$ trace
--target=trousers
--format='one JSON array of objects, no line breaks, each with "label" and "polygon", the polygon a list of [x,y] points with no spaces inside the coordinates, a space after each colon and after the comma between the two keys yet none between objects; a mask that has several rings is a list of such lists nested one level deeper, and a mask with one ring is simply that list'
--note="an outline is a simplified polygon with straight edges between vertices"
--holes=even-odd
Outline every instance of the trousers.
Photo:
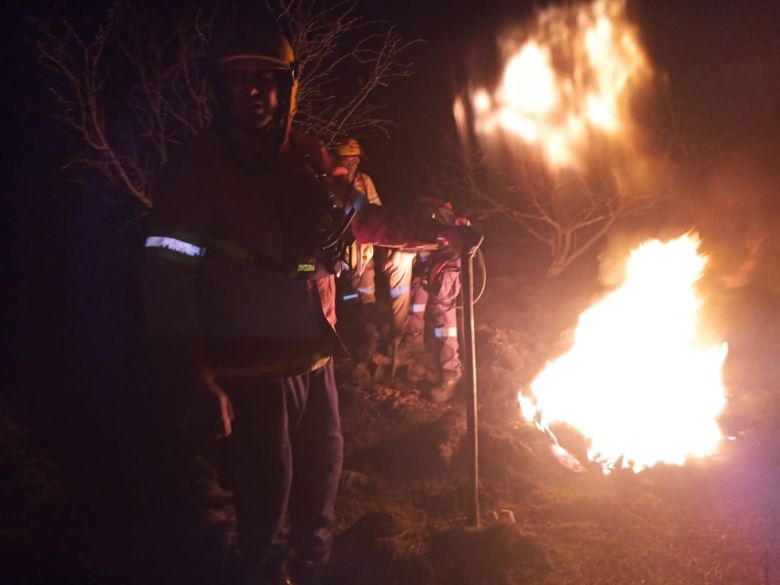
[{"label": "trousers", "polygon": [[453,379],[460,378],[462,374],[462,365],[459,354],[457,304],[461,288],[459,264],[449,267],[435,277],[426,287],[425,280],[428,269],[429,258],[421,253],[416,260],[415,269],[411,284],[411,304],[406,330],[407,339],[421,344],[426,336],[426,321],[432,347],[436,357],[442,379]]},{"label": "trousers", "polygon": [[[332,360],[324,366],[310,373],[269,381],[219,381],[233,402],[235,416],[232,435],[225,440],[227,484],[234,494],[240,547],[245,571],[249,574],[272,574],[279,570],[289,551],[300,563],[321,564],[328,560],[332,541],[331,529],[335,518],[334,508],[343,460],[343,439],[338,408],[338,398]],[[285,519],[289,516],[289,534],[285,529]]]},{"label": "trousers", "polygon": [[390,307],[392,315],[392,337],[399,341],[405,330],[408,320],[410,305],[410,296],[413,264],[415,257],[415,253],[392,249],[384,249],[380,248],[379,252],[383,259],[383,269],[387,278]]}]

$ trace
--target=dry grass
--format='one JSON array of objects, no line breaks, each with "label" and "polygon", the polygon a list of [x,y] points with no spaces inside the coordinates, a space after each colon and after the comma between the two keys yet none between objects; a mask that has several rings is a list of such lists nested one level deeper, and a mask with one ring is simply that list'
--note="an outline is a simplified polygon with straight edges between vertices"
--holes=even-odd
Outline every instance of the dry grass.
[{"label": "dry grass", "polygon": [[[722,426],[735,440],[711,460],[681,467],[657,467],[637,475],[624,471],[605,476],[593,469],[577,474],[557,463],[546,437],[520,420],[515,393],[530,382],[547,359],[565,350],[577,317],[599,291],[564,280],[530,287],[508,280],[494,282],[477,310],[480,401],[480,444],[482,529],[467,527],[468,492],[464,440],[466,425],[463,401],[436,407],[425,400],[417,382],[371,379],[364,363],[344,362],[338,366],[346,441],[346,463],[337,506],[338,520],[333,569],[328,583],[351,585],[780,585],[780,397],[775,356],[780,348],[780,306],[736,297],[719,306],[719,318],[727,327],[731,351],[725,372],[731,399]],[[14,552],[17,573],[8,573],[11,582],[27,582],[36,573],[38,582],[75,565],[74,561],[49,564],[48,573],[32,569],[61,538],[69,538],[76,528],[61,525],[73,504],[69,499],[80,487],[77,477],[62,485],[60,463],[23,428],[4,414],[0,419],[0,441],[6,474],[1,495],[5,513],[1,536],[5,550]],[[211,506],[206,519],[228,550],[221,562],[230,564],[235,545],[232,509],[204,465],[201,488]]]},{"label": "dry grass", "polygon": [[[352,407],[345,416],[347,440],[350,444],[349,473],[363,478],[358,491],[348,481],[339,499],[343,540],[363,521],[362,510],[395,518],[392,534],[363,533],[341,565],[339,582],[353,585],[404,583],[436,584],[635,585],[770,585],[780,582],[780,492],[780,460],[778,372],[772,358],[780,340],[780,311],[763,305],[747,312],[743,304],[719,307],[725,323],[731,317],[731,355],[726,369],[731,402],[722,422],[725,431],[738,437],[711,460],[679,467],[659,466],[637,475],[620,471],[606,476],[593,469],[578,475],[561,466],[552,455],[546,437],[519,421],[514,395],[554,355],[564,351],[577,316],[599,291],[558,281],[544,287],[519,287],[513,282],[496,283],[478,310],[480,412],[481,502],[486,524],[479,530],[466,528],[466,469],[461,440],[466,429],[463,404],[434,408],[400,382],[390,382],[391,389],[347,387]],[[380,571],[365,570],[350,577],[349,563],[354,561],[356,550],[369,550]]]}]

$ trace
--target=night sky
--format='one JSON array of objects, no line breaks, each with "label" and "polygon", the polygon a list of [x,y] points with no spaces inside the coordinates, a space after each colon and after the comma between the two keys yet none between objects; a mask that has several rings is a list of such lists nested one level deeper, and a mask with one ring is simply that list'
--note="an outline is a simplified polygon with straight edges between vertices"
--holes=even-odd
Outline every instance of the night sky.
[{"label": "night sky", "polygon": [[[688,168],[679,169],[683,175],[697,170],[699,183],[730,173],[727,168],[739,167],[740,176],[752,177],[749,189],[759,192],[761,201],[780,188],[776,161],[780,148],[778,121],[780,117],[780,2],[769,0],[734,2],[706,0],[690,1],[652,1],[629,3],[631,12],[639,22],[643,41],[658,74],[657,107],[664,122],[673,131],[675,143],[691,156]],[[494,36],[496,31],[529,14],[528,2],[494,2],[488,3],[460,2],[455,5],[440,3],[425,4],[424,12],[406,21],[412,37],[425,37],[428,29],[430,41],[421,49],[415,78],[409,81],[406,95],[437,97],[436,107],[449,115],[453,81],[474,47],[484,47]],[[428,156],[436,157],[434,130],[430,126],[433,101],[408,100],[405,105],[401,96],[399,119],[409,119],[392,141],[429,144],[421,150]],[[414,14],[414,2],[401,2],[399,13]],[[443,113],[440,123],[450,123]]]},{"label": "night sky", "polygon": [[[662,108],[673,108],[679,138],[702,164],[745,163],[772,182],[773,163],[779,142],[775,126],[780,100],[780,2],[772,0],[746,0],[738,2],[719,0],[648,0],[629,3],[631,11],[639,22],[645,45],[657,70],[667,81],[662,87]],[[465,81],[466,63],[481,48],[483,52],[501,28],[520,21],[531,12],[532,2],[500,0],[487,3],[470,0],[418,2],[407,0],[385,2],[366,0],[360,5],[365,13],[397,24],[399,33],[407,38],[425,40],[408,51],[408,58],[415,63],[415,77],[399,81],[378,97],[387,105],[389,117],[399,122],[389,142],[382,137],[367,137],[372,169],[384,191],[409,190],[426,181],[424,168],[442,152],[437,142],[449,124],[453,90]],[[14,81],[4,93],[6,111],[14,112],[4,146],[15,145],[3,158],[16,180],[24,183],[31,177],[28,168],[18,165],[33,156],[50,156],[57,126],[42,121],[43,112],[28,109],[47,107],[44,82],[27,42],[34,32],[26,16],[40,16],[57,3],[41,1],[19,4],[4,21],[3,68]],[[102,14],[106,2],[94,2],[91,10],[86,4],[61,2],[58,12],[87,26]],[[42,128],[32,141],[29,130],[32,121]],[[186,6],[192,3],[180,1],[172,4]],[[399,173],[397,169],[411,169],[410,173]]]}]

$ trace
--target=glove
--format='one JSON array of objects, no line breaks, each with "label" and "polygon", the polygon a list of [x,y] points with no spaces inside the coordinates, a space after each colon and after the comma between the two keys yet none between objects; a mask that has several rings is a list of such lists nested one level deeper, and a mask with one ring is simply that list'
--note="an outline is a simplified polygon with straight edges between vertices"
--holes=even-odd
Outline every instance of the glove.
[{"label": "glove", "polygon": [[453,257],[460,257],[466,255],[473,257],[476,253],[485,237],[475,228],[469,225],[455,225],[453,226],[443,226],[439,231],[437,235],[437,239],[446,252]]}]

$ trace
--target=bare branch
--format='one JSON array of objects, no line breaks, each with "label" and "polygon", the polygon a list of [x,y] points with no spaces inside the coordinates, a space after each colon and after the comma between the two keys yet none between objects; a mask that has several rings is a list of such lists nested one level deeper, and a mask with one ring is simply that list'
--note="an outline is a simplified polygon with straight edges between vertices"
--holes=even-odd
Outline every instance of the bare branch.
[{"label": "bare branch", "polygon": [[[151,172],[167,161],[170,147],[187,139],[212,123],[212,110],[209,92],[197,65],[208,44],[218,12],[193,11],[175,16],[175,23],[137,10],[119,0],[108,10],[101,26],[91,35],[81,36],[69,22],[39,23],[38,55],[40,63],[51,71],[55,80],[51,92],[56,105],[55,116],[80,139],[83,148],[69,158],[64,168],[79,168],[98,172],[112,184],[120,186],[145,208],[152,207]],[[411,75],[411,64],[400,62],[400,55],[414,43],[401,39],[394,28],[382,22],[367,20],[357,13],[358,0],[346,0],[332,4],[311,0],[269,0],[294,45],[300,69],[296,126],[331,143],[350,134],[374,132],[387,134],[392,122],[382,117],[380,105],[370,102],[376,92],[396,79]],[[123,97],[107,104],[107,93]],[[109,63],[113,63],[122,75],[113,76]]]},{"label": "bare branch", "polygon": [[545,245],[551,255],[547,275],[552,276],[559,274],[594,246],[612,227],[619,219],[646,209],[653,203],[653,197],[633,187],[627,188],[631,183],[616,175],[619,165],[609,160],[596,160],[589,174],[567,171],[549,172],[531,160],[519,161],[514,157],[510,164],[503,167],[495,163],[488,169],[487,158],[482,155],[475,157],[461,145],[455,170],[456,180],[450,181],[473,203],[477,217],[501,217],[517,224],[534,239]]},{"label": "bare branch", "polygon": [[143,182],[126,167],[121,157],[108,137],[103,93],[110,71],[103,58],[108,44],[114,39],[115,11],[110,9],[103,25],[99,27],[90,43],[85,42],[68,22],[61,23],[61,31],[56,31],[52,25],[41,25],[42,35],[37,44],[40,62],[55,73],[64,82],[61,90],[53,88],[52,92],[62,111],[56,116],[79,135],[89,156],[82,153],[74,156],[70,163],[96,170],[112,183],[122,185],[144,206],[151,207],[151,201],[144,189]]},{"label": "bare branch", "polygon": [[300,74],[298,93],[298,107],[294,123],[299,129],[318,136],[329,145],[352,133],[372,131],[388,134],[391,122],[379,116],[379,107],[368,103],[377,90],[388,85],[395,79],[411,76],[412,64],[400,62],[400,55],[418,41],[406,41],[398,35],[395,28],[379,21],[370,21],[357,14],[358,0],[346,0],[332,5],[304,0],[276,0],[271,7],[277,12],[279,22],[290,37],[296,53]]}]

